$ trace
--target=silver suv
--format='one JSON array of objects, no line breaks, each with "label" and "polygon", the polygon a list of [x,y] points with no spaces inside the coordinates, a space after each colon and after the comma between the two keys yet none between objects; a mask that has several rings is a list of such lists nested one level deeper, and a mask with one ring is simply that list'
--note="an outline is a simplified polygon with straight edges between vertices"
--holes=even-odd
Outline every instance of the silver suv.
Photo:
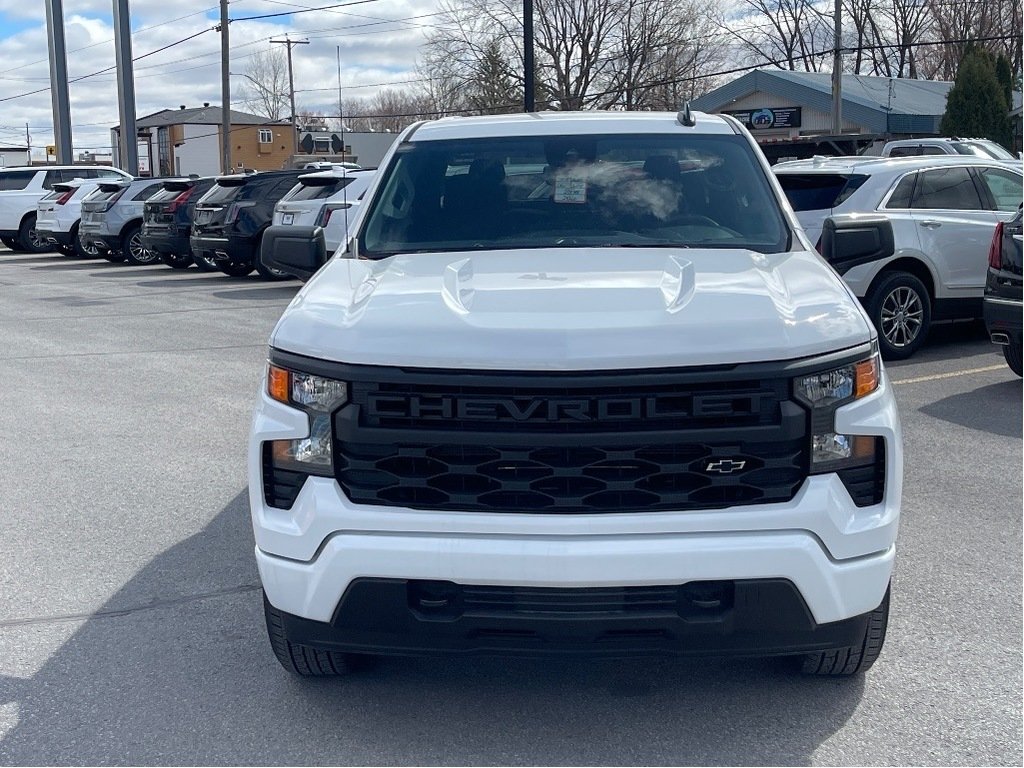
[{"label": "silver suv", "polygon": [[104,181],[83,201],[80,234],[83,242],[96,248],[110,261],[126,261],[131,264],[140,265],[153,263],[159,260],[159,255],[144,248],[142,244],[141,231],[145,201],[163,188],[163,179],[146,178],[124,181]]}]

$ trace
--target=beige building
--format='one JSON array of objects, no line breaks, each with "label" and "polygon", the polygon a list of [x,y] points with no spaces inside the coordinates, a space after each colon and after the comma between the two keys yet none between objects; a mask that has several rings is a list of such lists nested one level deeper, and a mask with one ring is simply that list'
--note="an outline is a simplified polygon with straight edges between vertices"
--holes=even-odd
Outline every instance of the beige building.
[{"label": "beige building", "polygon": [[[195,108],[180,107],[175,110],[167,109],[138,119],[140,174],[156,176],[216,175],[221,173],[221,107],[208,104]],[[296,148],[289,121],[272,121],[265,117],[235,110],[230,110],[231,159],[234,169],[277,170],[287,167]],[[119,126],[111,130],[113,157],[119,157]]]}]

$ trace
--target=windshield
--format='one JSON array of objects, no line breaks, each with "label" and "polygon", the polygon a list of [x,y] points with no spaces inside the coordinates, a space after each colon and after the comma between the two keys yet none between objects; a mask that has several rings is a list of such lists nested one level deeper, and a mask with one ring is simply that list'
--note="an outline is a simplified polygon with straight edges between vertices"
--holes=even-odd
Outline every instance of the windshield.
[{"label": "windshield", "polygon": [[372,258],[419,251],[485,250],[552,247],[690,247],[745,248],[763,252],[779,252],[787,249],[789,234],[766,176],[749,144],[739,135],[690,136],[650,134],[488,138],[408,143],[397,150],[360,233],[361,255]]},{"label": "windshield", "polygon": [[996,143],[989,141],[965,141],[963,142],[954,142],[953,146],[957,153],[964,155],[971,155],[994,159],[1007,160],[1011,160],[1015,159],[1012,154]]}]

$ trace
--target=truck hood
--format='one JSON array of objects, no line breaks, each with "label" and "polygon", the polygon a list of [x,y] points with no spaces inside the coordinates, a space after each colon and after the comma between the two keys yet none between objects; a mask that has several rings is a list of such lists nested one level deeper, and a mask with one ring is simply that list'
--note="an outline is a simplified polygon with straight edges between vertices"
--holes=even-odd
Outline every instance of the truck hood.
[{"label": "truck hood", "polygon": [[868,341],[873,334],[867,318],[844,283],[815,253],[762,254],[746,250],[641,248],[545,249],[400,255],[377,261],[333,258],[297,295],[279,321],[270,340],[273,347],[305,356],[347,363],[415,367],[519,370],[601,370],[674,367],[790,359],[834,351]]}]

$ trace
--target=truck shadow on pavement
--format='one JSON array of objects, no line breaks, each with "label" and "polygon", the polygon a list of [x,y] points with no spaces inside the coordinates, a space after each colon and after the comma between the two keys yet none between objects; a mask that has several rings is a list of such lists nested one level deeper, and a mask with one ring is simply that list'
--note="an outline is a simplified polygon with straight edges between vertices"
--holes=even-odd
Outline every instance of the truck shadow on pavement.
[{"label": "truck shadow on pavement", "polygon": [[1022,384],[1020,378],[983,386],[969,392],[958,393],[921,407],[920,411],[929,416],[951,423],[1001,436],[1022,438],[1022,420],[1024,413],[1021,396]]},{"label": "truck shadow on pavement", "polygon": [[[96,612],[81,619],[81,625],[30,679],[0,678],[0,713],[14,710],[16,722],[0,743],[0,762],[7,764],[596,764],[809,764],[816,749],[850,719],[864,693],[864,680],[803,679],[781,660],[704,660],[640,659],[616,661],[481,659],[387,659],[344,679],[302,680],[292,678],[276,664],[265,636],[245,491],[230,502],[203,530],[157,556]],[[42,617],[31,624],[0,621],[0,632],[22,633],[25,647],[34,635],[74,617]]]}]

